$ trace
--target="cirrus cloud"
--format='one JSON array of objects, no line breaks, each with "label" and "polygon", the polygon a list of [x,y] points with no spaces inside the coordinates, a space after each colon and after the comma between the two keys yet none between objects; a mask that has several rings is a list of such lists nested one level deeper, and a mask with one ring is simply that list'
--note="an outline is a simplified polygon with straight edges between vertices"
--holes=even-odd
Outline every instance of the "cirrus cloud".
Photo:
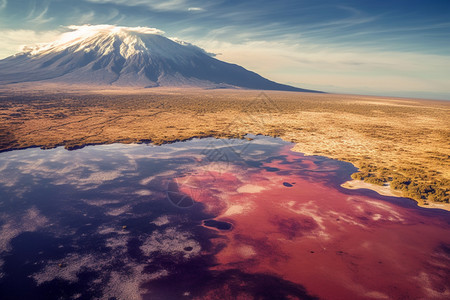
[{"label": "cirrus cloud", "polygon": [[4,9],[7,5],[7,0],[0,0],[0,9]]},{"label": "cirrus cloud", "polygon": [[166,1],[162,0],[149,1],[145,0],[87,0],[88,2],[104,4],[107,3],[120,5],[127,6],[146,6],[153,10],[160,11],[202,11],[205,9],[203,8],[192,5],[191,1],[185,0],[170,0]]}]

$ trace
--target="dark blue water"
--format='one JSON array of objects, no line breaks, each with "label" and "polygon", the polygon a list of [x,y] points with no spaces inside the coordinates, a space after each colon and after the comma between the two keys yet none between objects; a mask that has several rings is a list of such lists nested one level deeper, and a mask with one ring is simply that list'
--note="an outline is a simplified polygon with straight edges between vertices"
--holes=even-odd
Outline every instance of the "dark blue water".
[{"label": "dark blue water", "polygon": [[210,289],[228,285],[265,298],[294,296],[309,297],[302,287],[273,276],[262,274],[247,274],[238,270],[220,272],[208,270],[214,263],[214,254],[221,250],[209,242],[219,234],[215,229],[230,230],[231,224],[214,220],[215,215],[205,213],[202,203],[196,203],[190,196],[178,192],[178,180],[203,168],[212,168],[216,171],[236,165],[242,168],[257,168],[262,161],[272,158],[285,143],[278,139],[258,137],[254,141],[203,139],[161,146],[137,145],[113,145],[91,146],[75,151],[68,151],[62,148],[48,150],[30,149],[0,153],[0,299],[139,299],[174,299],[200,297]]}]

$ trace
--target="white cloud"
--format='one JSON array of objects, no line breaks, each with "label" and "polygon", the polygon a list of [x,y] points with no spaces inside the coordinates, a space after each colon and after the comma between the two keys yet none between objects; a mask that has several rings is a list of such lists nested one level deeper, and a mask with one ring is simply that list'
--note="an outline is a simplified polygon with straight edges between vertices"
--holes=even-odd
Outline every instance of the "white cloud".
[{"label": "white cloud", "polygon": [[68,47],[77,43],[81,40],[88,38],[102,32],[118,33],[123,32],[134,32],[146,34],[156,34],[160,35],[164,34],[164,32],[155,28],[141,27],[125,27],[110,25],[71,25],[66,27],[72,31],[63,33],[54,41],[50,43],[36,43],[34,44],[30,43],[26,46],[21,49],[24,51],[33,54],[42,53],[50,49],[57,47]]},{"label": "white cloud", "polygon": [[[143,27],[129,27],[109,25],[71,25],[66,28],[68,28],[79,32],[76,33],[80,35],[87,34],[95,34],[99,32],[105,31],[116,32],[121,31],[134,32],[146,34],[157,34],[161,35],[164,34],[164,31],[155,28]],[[66,34],[70,35],[76,32],[72,32]]]},{"label": "white cloud", "polygon": [[0,0],[0,9],[2,9],[6,8],[7,4],[7,0]]},{"label": "white cloud", "polygon": [[57,30],[49,31],[44,31],[24,30],[0,30],[0,59],[1,59],[14,54],[18,52],[26,45],[41,43],[46,42],[50,42],[56,39],[62,32]]},{"label": "white cloud", "polygon": [[4,223],[0,226],[0,254],[5,251],[10,250],[10,244],[11,240],[19,235],[24,232],[33,232],[39,229],[48,225],[48,219],[40,213],[38,209],[34,207],[28,209],[24,215],[11,217],[1,213],[0,218]]}]

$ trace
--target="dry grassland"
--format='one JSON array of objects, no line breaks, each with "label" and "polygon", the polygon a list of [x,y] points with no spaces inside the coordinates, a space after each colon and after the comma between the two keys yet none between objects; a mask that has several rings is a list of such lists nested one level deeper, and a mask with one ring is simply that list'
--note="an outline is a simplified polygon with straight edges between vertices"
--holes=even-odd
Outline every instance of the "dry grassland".
[{"label": "dry grassland", "polygon": [[449,202],[450,186],[450,102],[366,96],[280,92],[267,92],[235,90],[148,89],[144,90],[108,90],[46,93],[40,92],[3,92],[0,96],[0,151],[37,146],[47,148],[63,145],[69,149],[75,149],[87,144],[150,142],[157,144],[189,139],[195,137],[242,137],[248,133],[275,136],[297,143],[293,150],[309,154],[321,155],[350,162],[360,168],[361,172],[354,174],[354,178],[378,185],[388,184],[423,205]]}]

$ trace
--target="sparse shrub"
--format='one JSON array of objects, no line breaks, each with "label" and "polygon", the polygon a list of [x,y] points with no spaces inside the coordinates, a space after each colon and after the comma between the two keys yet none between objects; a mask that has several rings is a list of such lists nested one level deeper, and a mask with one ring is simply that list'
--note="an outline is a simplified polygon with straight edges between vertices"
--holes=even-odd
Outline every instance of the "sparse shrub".
[{"label": "sparse shrub", "polygon": [[383,186],[385,182],[383,179],[375,177],[367,177],[365,180],[366,182],[378,185]]},{"label": "sparse shrub", "polygon": [[368,176],[368,173],[364,172],[356,172],[358,173],[354,173],[350,176],[354,179],[357,180],[364,180],[364,178]]}]

